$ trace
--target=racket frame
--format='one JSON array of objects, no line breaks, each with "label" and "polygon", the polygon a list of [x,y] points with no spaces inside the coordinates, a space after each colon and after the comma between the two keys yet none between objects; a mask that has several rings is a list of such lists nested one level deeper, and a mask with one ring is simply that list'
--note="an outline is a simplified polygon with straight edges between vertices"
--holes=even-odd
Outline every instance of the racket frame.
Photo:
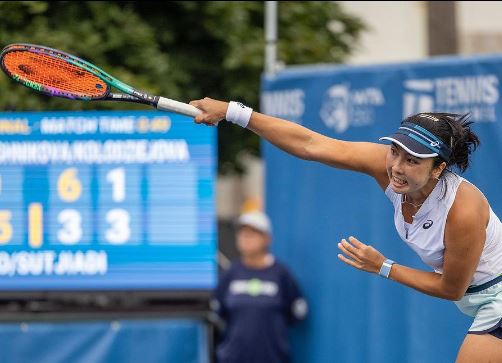
[{"label": "racket frame", "polygon": [[[202,112],[190,105],[163,97],[150,95],[147,93],[136,89],[119,80],[92,64],[80,58],[53,48],[33,44],[23,43],[17,43],[6,46],[0,54],[0,65],[4,72],[11,78],[27,87],[48,95],[52,96],[89,101],[93,100],[110,101],[117,101],[132,102],[150,105],[160,110],[171,111],[194,117]],[[14,74],[8,70],[4,63],[4,56],[9,53],[16,51],[23,51],[37,54],[41,54],[61,60],[84,70],[90,73],[106,83],[107,88],[102,96],[94,97],[78,96],[66,93],[59,90],[52,89],[38,83],[22,78],[18,75]],[[111,93],[111,87],[114,87],[124,93]]]}]

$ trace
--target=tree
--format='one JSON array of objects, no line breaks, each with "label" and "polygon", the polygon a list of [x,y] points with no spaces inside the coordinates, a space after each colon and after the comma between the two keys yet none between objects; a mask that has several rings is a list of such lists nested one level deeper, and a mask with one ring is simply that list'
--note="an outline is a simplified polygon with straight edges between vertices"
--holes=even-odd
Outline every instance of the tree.
[{"label": "tree", "polygon": [[[17,42],[36,43],[64,50],[91,61],[125,82],[152,93],[186,101],[207,96],[215,98],[240,100],[258,110],[260,81],[264,60],[264,3],[256,1],[235,1],[107,2],[101,1],[77,2],[12,1],[0,3],[2,18],[0,25],[0,45]],[[279,32],[278,55],[280,60],[289,65],[333,62],[342,62],[353,50],[364,27],[360,20],[345,12],[338,3],[321,1],[307,2],[279,1]],[[11,110],[59,110],[139,108],[143,106],[110,103],[85,103],[34,95],[32,91],[20,87],[5,77],[0,77],[0,108]],[[248,131],[222,123],[218,128],[219,140],[219,169],[222,173],[238,170],[237,154],[243,150],[259,154],[259,139]]]}]

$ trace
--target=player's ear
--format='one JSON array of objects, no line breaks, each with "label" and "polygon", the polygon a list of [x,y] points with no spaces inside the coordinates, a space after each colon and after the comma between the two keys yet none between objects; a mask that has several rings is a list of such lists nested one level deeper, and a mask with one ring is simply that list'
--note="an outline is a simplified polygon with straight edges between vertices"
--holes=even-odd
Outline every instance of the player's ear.
[{"label": "player's ear", "polygon": [[439,178],[446,167],[447,166],[446,162],[442,161],[438,166],[433,169],[432,174],[433,178],[439,180]]}]

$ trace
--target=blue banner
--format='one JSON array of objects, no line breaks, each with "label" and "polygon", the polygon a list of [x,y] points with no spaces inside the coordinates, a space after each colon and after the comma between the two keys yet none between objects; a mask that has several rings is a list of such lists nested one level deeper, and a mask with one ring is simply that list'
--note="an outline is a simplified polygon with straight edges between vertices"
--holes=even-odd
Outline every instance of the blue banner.
[{"label": "blue banner", "polygon": [[0,324],[0,338],[2,342],[2,349],[0,353],[0,361],[4,363],[32,362],[45,363],[116,363],[135,363],[139,362],[158,363],[174,362],[179,363],[210,363],[209,354],[210,350],[207,329],[203,322],[195,319],[160,319],[154,320],[138,319],[136,320],[114,320],[42,322],[4,323]]},{"label": "blue banner", "polygon": [[[296,159],[265,142],[264,151],[266,163],[266,205],[274,224],[274,252],[288,264],[300,281],[311,306],[310,318],[305,327],[294,332],[293,350],[296,362],[417,362],[453,362],[471,321],[450,302],[427,296],[403,286],[351,268],[339,261],[337,243],[343,238],[354,236],[378,249],[386,256],[404,265],[430,271],[399,238],[394,228],[392,206],[374,181],[366,176]],[[264,78],[262,84],[262,112],[291,120],[325,135],[346,140],[378,142],[378,138],[394,131],[405,116],[424,111],[470,113],[474,130],[481,139],[481,146],[473,155],[471,168],[464,176],[480,188],[497,214],[502,216],[502,195],[498,181],[502,180],[502,126],[500,119],[502,112],[501,92],[502,56],[470,58],[443,58],[417,63],[359,67],[338,66],[300,67],[283,71],[273,78]]]},{"label": "blue banner", "polygon": [[132,290],[187,289],[206,290],[214,287],[216,279],[216,225],[214,188],[216,169],[215,130],[195,125],[189,117],[151,111],[125,111],[121,112],[72,112],[0,113],[0,290]]}]

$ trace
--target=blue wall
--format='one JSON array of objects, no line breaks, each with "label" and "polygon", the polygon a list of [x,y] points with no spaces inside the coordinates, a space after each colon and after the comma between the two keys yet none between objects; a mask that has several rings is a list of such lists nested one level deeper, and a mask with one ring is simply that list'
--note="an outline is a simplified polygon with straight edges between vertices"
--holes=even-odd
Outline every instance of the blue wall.
[{"label": "blue wall", "polygon": [[2,346],[0,353],[0,362],[7,363],[29,362],[48,363],[164,363],[170,362],[181,363],[209,363],[207,333],[204,322],[193,319],[151,319],[153,320],[81,321],[14,323],[0,323],[0,339]]},{"label": "blue wall", "polygon": [[[266,206],[274,224],[274,253],[287,264],[299,281],[310,303],[310,316],[307,322],[293,331],[293,351],[296,363],[346,362],[376,362],[452,362],[472,320],[460,312],[453,303],[425,295],[391,281],[349,267],[337,259],[339,240],[352,235],[380,250],[383,254],[401,264],[430,271],[399,238],[394,228],[392,206],[374,181],[368,176],[334,169],[320,164],[297,159],[264,142],[264,154],[266,165]],[[499,120],[502,109],[500,98],[501,87],[499,76],[502,72],[502,56],[471,58],[442,58],[420,63],[359,67],[332,66],[290,69],[280,73],[274,78],[264,78],[262,85],[262,112],[291,120],[328,136],[347,140],[378,142],[378,138],[394,131],[404,116],[422,111],[471,112],[475,130],[481,138],[481,146],[473,156],[473,168],[463,176],[476,184],[487,197],[496,213],[502,215],[502,194],[499,189],[502,178],[502,127]]]}]

